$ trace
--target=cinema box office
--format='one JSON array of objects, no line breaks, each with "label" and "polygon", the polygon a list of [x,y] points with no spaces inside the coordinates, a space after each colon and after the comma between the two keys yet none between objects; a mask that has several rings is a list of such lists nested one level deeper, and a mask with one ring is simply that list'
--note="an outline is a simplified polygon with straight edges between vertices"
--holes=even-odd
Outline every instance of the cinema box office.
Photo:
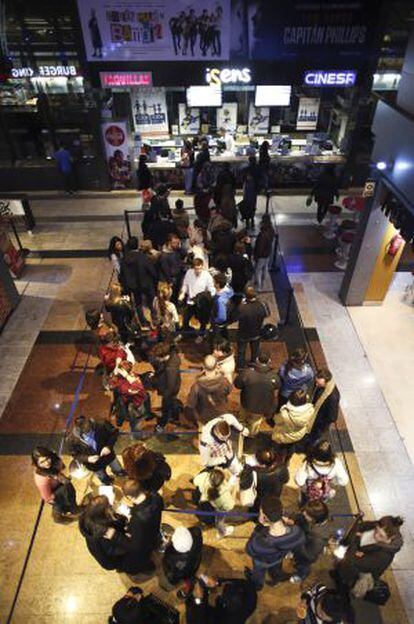
[{"label": "cinema box office", "polygon": [[104,123],[111,142],[115,133],[114,126],[108,125],[112,121],[119,125],[118,137],[125,133],[129,135],[129,161],[134,172],[137,165],[139,154],[144,151],[148,154],[149,164],[156,182],[162,182],[178,189],[183,188],[183,172],[180,165],[182,145],[185,140],[203,136],[208,137],[212,164],[217,171],[223,163],[229,163],[240,182],[242,169],[246,166],[249,155],[257,153],[263,140],[269,141],[271,160],[270,185],[278,188],[293,185],[309,186],[318,175],[324,164],[343,165],[346,157],[349,106],[357,80],[357,72],[353,70],[326,70],[310,69],[302,73],[298,84],[259,84],[252,66],[198,63],[195,71],[193,66],[175,81],[183,84],[172,85],[174,72],[170,71],[167,80],[163,81],[166,72],[146,71],[99,71],[99,87],[105,90]]}]

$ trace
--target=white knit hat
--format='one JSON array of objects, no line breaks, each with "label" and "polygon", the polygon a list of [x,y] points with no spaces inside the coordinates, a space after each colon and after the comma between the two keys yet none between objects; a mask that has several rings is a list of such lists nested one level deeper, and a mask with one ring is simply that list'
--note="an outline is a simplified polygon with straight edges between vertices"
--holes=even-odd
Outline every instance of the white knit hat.
[{"label": "white knit hat", "polygon": [[190,551],[193,544],[193,539],[191,533],[187,528],[183,527],[177,527],[174,532],[171,539],[174,548],[177,552],[182,553],[186,553]]}]

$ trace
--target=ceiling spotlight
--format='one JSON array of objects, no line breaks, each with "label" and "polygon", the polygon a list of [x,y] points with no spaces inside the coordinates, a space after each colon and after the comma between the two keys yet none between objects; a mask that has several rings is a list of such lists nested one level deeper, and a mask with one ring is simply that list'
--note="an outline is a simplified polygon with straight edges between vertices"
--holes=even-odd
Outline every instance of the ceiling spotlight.
[{"label": "ceiling spotlight", "polygon": [[386,170],[387,168],[387,163],[384,161],[378,161],[376,164],[376,168],[380,171]]}]

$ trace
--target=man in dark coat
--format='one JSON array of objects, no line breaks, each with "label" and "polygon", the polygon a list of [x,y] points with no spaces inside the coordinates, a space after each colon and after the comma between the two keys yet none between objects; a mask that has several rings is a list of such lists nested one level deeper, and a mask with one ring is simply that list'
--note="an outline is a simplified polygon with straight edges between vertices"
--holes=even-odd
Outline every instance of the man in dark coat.
[{"label": "man in dark coat", "polygon": [[277,408],[278,398],[277,392],[280,387],[280,380],[276,371],[272,369],[270,357],[266,354],[262,353],[256,359],[253,366],[240,372],[234,381],[235,387],[241,390],[241,409],[239,415],[239,419],[249,430],[251,436],[255,436],[259,432],[261,423],[263,418],[270,419],[274,414]]},{"label": "man in dark coat", "polygon": [[336,422],[338,418],[340,399],[340,393],[334,382],[332,374],[327,368],[323,368],[317,371],[315,378],[315,388],[312,401],[315,407],[315,411],[316,415],[312,429],[309,435],[308,444],[313,445],[327,433],[332,425]]},{"label": "man in dark coat", "polygon": [[151,350],[150,359],[154,368],[153,374],[149,376],[149,380],[151,388],[156,389],[158,393],[162,398],[162,402],[161,409],[162,415],[157,425],[157,431],[162,432],[169,420],[177,420],[180,411],[177,397],[180,390],[181,384],[180,359],[175,347],[172,343],[165,341],[165,342],[156,344]]},{"label": "man in dark coat", "polygon": [[254,363],[258,356],[260,346],[261,330],[265,319],[270,313],[266,304],[260,301],[257,297],[255,290],[251,287],[245,289],[246,300],[239,306],[237,314],[238,321],[237,344],[237,369],[243,369],[246,364],[246,357],[247,345],[250,344],[250,361]]},{"label": "man in dark coat", "polygon": [[191,387],[187,400],[187,409],[194,420],[201,424],[205,424],[214,418],[228,412],[228,397],[231,391],[231,385],[221,372],[217,364],[216,358],[212,355],[207,355],[204,360],[204,369],[202,374],[196,379]]},{"label": "man in dark coat", "polygon": [[176,303],[178,299],[178,295],[181,287],[182,280],[184,273],[184,264],[185,252],[181,247],[181,242],[179,238],[176,234],[169,234],[165,245],[163,246],[159,262],[160,274],[160,281],[168,282],[172,286],[173,292],[172,297],[172,301]]},{"label": "man in dark coat", "polygon": [[68,439],[67,444],[68,452],[76,460],[82,464],[89,470],[96,473],[99,478],[104,485],[111,485],[114,479],[108,475],[106,470],[109,465],[114,474],[121,476],[125,476],[125,472],[117,459],[113,448],[117,439],[119,431],[109,421],[97,422],[90,418],[83,416],[78,416],[74,422],[74,427]]},{"label": "man in dark coat", "polygon": [[161,539],[160,526],[161,528],[161,518],[164,505],[162,497],[157,492],[145,492],[141,484],[131,480],[126,482],[123,488],[123,492],[127,499],[130,511],[129,520],[127,529],[131,537],[133,544],[133,549],[131,553],[131,565],[135,567],[139,566],[140,571],[152,571],[156,568],[151,560],[151,556],[154,550],[160,545]]},{"label": "man in dark coat", "polygon": [[327,165],[325,169],[321,174],[312,190],[311,197],[314,197],[317,204],[317,220],[319,224],[321,224],[327,213],[329,207],[333,202],[335,197],[338,201],[339,196],[338,185],[336,178],[334,165]]},{"label": "man in dark coat", "polygon": [[172,585],[176,585],[180,582],[192,578],[196,573],[201,563],[203,542],[202,533],[200,527],[192,527],[189,529],[180,526],[176,528],[168,545],[163,556],[162,565],[164,573],[168,581]]},{"label": "man in dark coat", "polygon": [[142,265],[143,260],[142,253],[138,251],[138,241],[137,237],[130,237],[127,242],[126,251],[124,257],[121,261],[120,281],[124,289],[130,294],[132,294],[134,299],[140,324],[145,327],[149,326],[146,319],[142,309],[142,297],[140,280],[140,276],[143,270]]},{"label": "man in dark coat", "polygon": [[186,600],[186,624],[244,624],[255,611],[257,604],[257,592],[252,582],[241,579],[222,579],[218,580],[209,577],[202,580],[197,580],[192,593]]}]

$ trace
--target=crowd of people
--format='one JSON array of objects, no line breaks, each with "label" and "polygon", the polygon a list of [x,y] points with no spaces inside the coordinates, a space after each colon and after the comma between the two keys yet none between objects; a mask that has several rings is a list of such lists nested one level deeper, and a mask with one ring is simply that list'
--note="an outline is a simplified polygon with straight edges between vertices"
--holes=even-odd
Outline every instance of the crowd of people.
[{"label": "crowd of people", "polygon": [[[270,257],[274,233],[269,219],[264,216],[254,246],[246,230],[237,230],[237,216],[227,213],[229,195],[218,185],[207,218],[191,221],[180,199],[171,211],[166,187],[159,187],[143,217],[143,240],[112,238],[108,254],[115,274],[104,304],[104,313],[91,309],[86,318],[96,337],[103,389],[111,395],[111,418],[96,420],[79,414],[65,440],[65,452],[71,457],[70,476],[84,470],[101,482],[99,493],[78,503],[75,489],[61,457],[47,447],[35,447],[32,456],[35,483],[45,504],[51,504],[55,521],[65,523],[76,519],[88,550],[102,568],[128,574],[134,585],[113,607],[112,623],[178,622],[178,612],[153,594],[145,596],[137,584],[156,574],[164,591],[175,591],[185,603],[186,624],[244,623],[256,609],[262,587],[288,582],[303,584],[321,553],[332,555],[332,587],[318,583],[303,593],[297,611],[298,623],[353,622],[352,598],[364,598],[378,603],[386,599],[387,587],[381,577],[402,545],[401,518],[386,516],[375,522],[356,521],[344,539],[325,535],[332,499],[350,481],[345,465],[330,445],[329,430],[338,420],[340,393],[328,368],[315,368],[306,350],[296,348],[278,368],[274,367],[272,350],[263,338],[276,335],[267,304],[251,283],[261,288],[267,265],[259,260]],[[171,503],[163,500],[163,485],[174,476],[165,456],[148,448],[140,439],[140,429],[151,427],[168,443],[183,427],[193,431],[199,453],[191,483],[191,525],[165,531],[161,519]],[[213,528],[216,541],[231,537],[242,519],[255,525],[244,546],[252,566],[221,580],[202,573],[205,528]],[[196,343],[206,356],[183,402],[181,390],[184,346]],[[284,509],[281,498],[289,478],[298,488],[297,509]],[[117,454],[115,449],[123,423],[131,428],[132,444]],[[230,398],[234,388],[240,391],[240,403],[236,410]],[[298,454],[304,457],[295,470],[291,459]],[[161,398],[159,409],[153,409],[155,394]],[[242,513],[235,528],[232,516]],[[245,439],[254,451],[245,453]],[[114,482],[123,498],[115,497]],[[271,612],[263,622],[273,622]],[[346,550],[339,559],[338,548]]]}]

